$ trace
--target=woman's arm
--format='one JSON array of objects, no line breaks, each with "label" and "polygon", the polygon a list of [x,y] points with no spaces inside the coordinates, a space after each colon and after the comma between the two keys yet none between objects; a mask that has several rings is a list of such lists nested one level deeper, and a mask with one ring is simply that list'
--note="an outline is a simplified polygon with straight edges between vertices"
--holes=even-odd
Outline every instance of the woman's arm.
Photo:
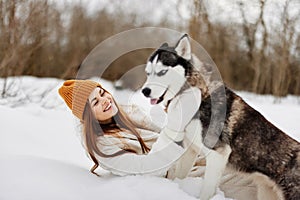
[{"label": "woman's arm", "polygon": [[[138,155],[134,153],[125,153],[117,156],[111,157],[106,158],[98,156],[97,157],[101,166],[105,169],[110,171],[115,174],[123,176],[123,175],[136,174],[149,174],[159,176],[165,175],[167,171],[178,158],[183,154],[184,150],[183,148],[175,143],[165,135],[160,135],[160,140],[164,140],[164,145],[162,146],[154,152],[147,155]],[[106,140],[99,143],[100,148],[103,153],[114,153],[123,150],[117,143],[118,143],[117,139],[112,138],[108,139],[106,137]],[[102,146],[104,141],[105,145],[106,146]]]},{"label": "woman's arm", "polygon": [[[143,110],[140,106],[136,105],[120,105],[120,106],[127,115],[132,122],[137,126],[137,128],[145,129],[156,132],[160,132],[162,128],[161,126],[160,126],[152,120],[150,116],[146,114],[145,110]],[[163,118],[165,116],[160,116],[160,118]],[[163,112],[162,115],[164,114]]]}]

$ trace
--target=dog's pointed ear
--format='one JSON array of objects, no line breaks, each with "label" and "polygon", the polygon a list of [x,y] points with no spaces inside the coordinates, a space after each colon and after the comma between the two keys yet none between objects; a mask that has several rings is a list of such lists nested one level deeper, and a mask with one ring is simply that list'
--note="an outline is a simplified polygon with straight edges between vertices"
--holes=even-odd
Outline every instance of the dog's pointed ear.
[{"label": "dog's pointed ear", "polygon": [[160,48],[167,48],[168,47],[168,43],[164,43],[158,48],[162,49]]},{"label": "dog's pointed ear", "polygon": [[177,54],[186,59],[189,60],[191,59],[191,47],[189,39],[189,36],[186,34],[184,34],[179,40],[175,47],[175,52],[176,50]]}]

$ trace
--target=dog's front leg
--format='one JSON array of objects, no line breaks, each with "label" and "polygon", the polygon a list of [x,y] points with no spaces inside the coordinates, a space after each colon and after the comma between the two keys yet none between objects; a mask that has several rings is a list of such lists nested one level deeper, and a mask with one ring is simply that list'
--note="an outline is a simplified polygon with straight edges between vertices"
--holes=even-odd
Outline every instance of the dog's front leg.
[{"label": "dog's front leg", "polygon": [[204,182],[202,186],[200,197],[201,200],[208,200],[212,197],[213,197],[220,182],[220,180],[227,164],[229,156],[231,152],[231,149],[229,145],[225,145],[227,146],[220,148],[215,151],[212,151],[207,155],[206,160],[206,166],[204,178]]},{"label": "dog's front leg", "polygon": [[187,177],[191,170],[194,165],[197,158],[200,153],[202,147],[203,147],[201,134],[202,130],[202,125],[199,119],[193,119],[185,128],[183,144],[185,151],[181,158],[176,162],[175,166],[173,166],[172,170],[168,170],[168,178],[172,179],[177,178],[178,178],[182,179]]},{"label": "dog's front leg", "polygon": [[191,170],[200,151],[195,150],[195,148],[189,147],[185,152],[181,158],[176,162],[174,171],[172,174],[168,175],[168,178],[174,179],[175,178],[183,179],[187,177],[188,174]]}]

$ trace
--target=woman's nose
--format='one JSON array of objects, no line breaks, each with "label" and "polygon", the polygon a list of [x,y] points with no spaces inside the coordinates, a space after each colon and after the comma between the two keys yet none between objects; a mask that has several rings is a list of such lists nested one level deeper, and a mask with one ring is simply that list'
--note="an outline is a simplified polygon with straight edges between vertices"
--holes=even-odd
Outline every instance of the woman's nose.
[{"label": "woman's nose", "polygon": [[100,101],[103,106],[108,100],[106,97],[100,97]]}]

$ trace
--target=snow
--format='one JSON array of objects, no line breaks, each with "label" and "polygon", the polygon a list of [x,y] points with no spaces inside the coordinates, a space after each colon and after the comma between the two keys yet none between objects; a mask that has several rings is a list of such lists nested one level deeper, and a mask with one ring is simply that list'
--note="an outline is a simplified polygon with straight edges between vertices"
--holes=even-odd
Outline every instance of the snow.
[{"label": "snow", "polygon": [[[8,78],[7,86],[11,88],[5,98],[0,97],[0,119],[1,123],[0,140],[0,200],[31,200],[40,199],[49,200],[56,199],[60,200],[105,199],[143,200],[163,199],[182,200],[197,199],[203,178],[187,178],[183,180],[177,180],[172,181],[161,177],[141,176],[131,176],[121,177],[115,176],[104,170],[98,170],[102,177],[97,177],[89,172],[92,162],[87,157],[82,147],[79,137],[79,131],[78,122],[59,96],[57,90],[64,80],[49,78],[23,77]],[[249,104],[266,116],[266,118],[275,124],[281,129],[299,141],[300,137],[300,97],[290,96],[280,99],[269,96],[256,95],[248,92],[238,92]],[[115,90],[111,82],[100,80],[101,84],[110,91],[121,104],[134,103],[139,105],[152,115],[154,120],[163,123],[159,117],[161,110],[157,107],[148,107],[149,101],[141,95],[139,91],[134,93],[128,90]],[[223,192],[219,190],[213,199],[218,200],[225,199]],[[0,78],[0,84],[1,90],[4,80]]]}]

